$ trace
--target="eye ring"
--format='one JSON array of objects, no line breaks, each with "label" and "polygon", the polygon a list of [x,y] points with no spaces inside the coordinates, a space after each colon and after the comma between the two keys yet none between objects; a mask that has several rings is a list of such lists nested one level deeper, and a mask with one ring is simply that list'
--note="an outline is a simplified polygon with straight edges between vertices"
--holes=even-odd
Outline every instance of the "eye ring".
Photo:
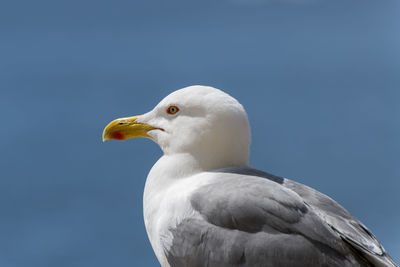
[{"label": "eye ring", "polygon": [[168,114],[172,115],[176,114],[179,110],[180,109],[176,106],[172,105],[168,107],[166,111]]}]

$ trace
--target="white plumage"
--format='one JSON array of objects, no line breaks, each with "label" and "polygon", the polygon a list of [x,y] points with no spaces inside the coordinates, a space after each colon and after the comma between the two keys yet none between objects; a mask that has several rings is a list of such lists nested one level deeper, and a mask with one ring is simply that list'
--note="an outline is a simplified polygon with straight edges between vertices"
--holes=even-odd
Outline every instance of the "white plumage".
[{"label": "white plumage", "polygon": [[381,245],[367,228],[333,200],[319,192],[296,182],[253,169],[248,166],[250,139],[250,128],[245,110],[239,102],[227,94],[215,88],[202,86],[191,86],[174,92],[162,100],[152,111],[140,116],[115,120],[105,128],[102,139],[125,139],[133,137],[149,137],[160,146],[164,154],[153,166],[147,178],[144,194],[144,218],[148,236],[157,257],[163,267],[224,266],[397,266],[387,254]]}]

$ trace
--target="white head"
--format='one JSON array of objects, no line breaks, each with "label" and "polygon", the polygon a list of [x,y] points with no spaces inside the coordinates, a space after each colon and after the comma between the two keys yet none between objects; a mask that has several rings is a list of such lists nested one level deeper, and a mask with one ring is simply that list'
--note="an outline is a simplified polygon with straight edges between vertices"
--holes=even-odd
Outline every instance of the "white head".
[{"label": "white head", "polygon": [[125,139],[135,137],[149,137],[160,146],[165,155],[180,154],[190,154],[206,169],[238,165],[247,165],[249,156],[250,130],[246,113],[242,105],[235,99],[222,91],[212,87],[200,86],[191,86],[176,91],[164,98],[152,111],[140,116],[118,119],[110,123],[103,132],[103,139]]}]

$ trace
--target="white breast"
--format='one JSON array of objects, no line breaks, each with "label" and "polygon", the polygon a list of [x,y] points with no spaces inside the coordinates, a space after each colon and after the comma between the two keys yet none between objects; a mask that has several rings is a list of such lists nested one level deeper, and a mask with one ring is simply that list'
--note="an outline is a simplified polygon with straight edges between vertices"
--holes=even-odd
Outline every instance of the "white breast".
[{"label": "white breast", "polygon": [[181,170],[176,164],[170,164],[171,160],[176,163],[183,163],[174,156],[174,160],[169,156],[163,156],[152,168],[147,178],[144,192],[143,207],[146,230],[152,246],[158,259],[163,267],[169,267],[165,254],[172,244],[173,237],[170,231],[171,228],[175,228],[183,219],[194,216],[196,212],[191,206],[190,201],[190,197],[191,193],[202,185],[207,184],[213,176],[202,173],[194,172],[197,174],[188,175]]}]

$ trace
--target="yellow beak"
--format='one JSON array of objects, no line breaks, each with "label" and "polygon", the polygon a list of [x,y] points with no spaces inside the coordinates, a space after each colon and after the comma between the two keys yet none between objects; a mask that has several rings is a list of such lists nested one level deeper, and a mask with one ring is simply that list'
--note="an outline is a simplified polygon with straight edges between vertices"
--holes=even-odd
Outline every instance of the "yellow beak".
[{"label": "yellow beak", "polygon": [[134,116],[130,117],[122,118],[114,120],[107,125],[104,130],[102,137],[103,141],[114,139],[121,140],[138,137],[151,137],[146,133],[157,128],[147,124],[143,123],[135,122],[141,116]]}]

